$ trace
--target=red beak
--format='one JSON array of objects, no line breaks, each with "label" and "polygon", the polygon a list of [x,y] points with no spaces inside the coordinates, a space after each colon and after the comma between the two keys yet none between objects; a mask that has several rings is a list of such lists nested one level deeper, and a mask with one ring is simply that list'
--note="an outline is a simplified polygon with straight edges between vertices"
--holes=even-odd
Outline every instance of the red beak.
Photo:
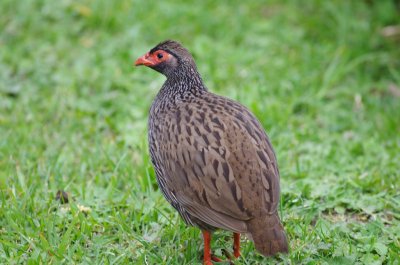
[{"label": "red beak", "polygon": [[147,53],[141,57],[138,58],[135,62],[135,66],[145,65],[146,66],[151,66],[149,67],[156,65],[156,63],[150,55],[151,54]]}]

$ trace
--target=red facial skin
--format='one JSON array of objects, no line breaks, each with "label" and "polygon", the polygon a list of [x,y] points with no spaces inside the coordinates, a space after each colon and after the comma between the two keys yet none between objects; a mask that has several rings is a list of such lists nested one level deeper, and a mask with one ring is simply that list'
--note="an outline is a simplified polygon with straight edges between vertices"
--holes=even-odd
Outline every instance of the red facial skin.
[{"label": "red facial skin", "polygon": [[149,52],[144,55],[143,56],[138,58],[135,62],[135,66],[137,66],[144,65],[149,67],[153,67],[160,63],[165,61],[168,60],[171,55],[168,53],[162,50],[158,50],[150,54]]}]

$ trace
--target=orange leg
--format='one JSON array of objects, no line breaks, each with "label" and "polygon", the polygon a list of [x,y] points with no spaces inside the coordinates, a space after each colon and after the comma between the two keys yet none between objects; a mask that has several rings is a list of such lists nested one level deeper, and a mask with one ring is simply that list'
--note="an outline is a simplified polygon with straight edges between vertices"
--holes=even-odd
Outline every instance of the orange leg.
[{"label": "orange leg", "polygon": [[203,230],[202,231],[204,242],[204,253],[203,264],[206,265],[211,265],[213,264],[212,261],[219,262],[223,261],[211,254],[211,233],[207,231]]},{"label": "orange leg", "polygon": [[203,237],[204,241],[204,255],[203,259],[204,263],[202,264],[207,265],[212,265],[211,258],[211,251],[210,247],[211,239],[211,235],[208,231],[202,230]]},{"label": "orange leg", "polygon": [[240,256],[240,233],[233,233],[234,239],[234,243],[233,247],[234,253],[234,257],[237,258]]}]

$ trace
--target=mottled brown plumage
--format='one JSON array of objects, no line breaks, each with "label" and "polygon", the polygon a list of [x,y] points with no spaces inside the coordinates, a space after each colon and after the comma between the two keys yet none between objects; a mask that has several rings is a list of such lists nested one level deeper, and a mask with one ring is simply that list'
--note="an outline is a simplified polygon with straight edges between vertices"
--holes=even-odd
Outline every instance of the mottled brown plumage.
[{"label": "mottled brown plumage", "polygon": [[279,252],[287,252],[288,248],[285,233],[278,216],[277,209],[280,195],[279,174],[275,155],[269,139],[260,123],[248,109],[235,101],[208,92],[197,70],[194,60],[188,51],[175,41],[165,41],[137,60],[136,65],[146,65],[166,75],[167,79],[151,106],[149,120],[149,143],[152,162],[154,166],[159,186],[166,198],[180,214],[187,224],[197,226],[205,231],[213,231],[216,227],[238,233],[246,233],[254,242],[257,250],[266,255],[273,255]]}]

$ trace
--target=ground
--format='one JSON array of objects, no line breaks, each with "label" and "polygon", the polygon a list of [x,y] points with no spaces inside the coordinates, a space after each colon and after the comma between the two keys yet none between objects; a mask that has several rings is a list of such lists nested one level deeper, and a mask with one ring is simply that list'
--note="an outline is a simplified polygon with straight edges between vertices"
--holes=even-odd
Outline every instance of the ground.
[{"label": "ground", "polygon": [[[149,69],[132,67],[134,60],[165,38],[179,40],[192,51],[206,84],[211,91],[237,100],[250,108],[260,120],[267,131],[275,148],[280,166],[282,194],[280,213],[290,241],[290,254],[266,259],[255,252],[253,244],[243,238],[242,256],[234,264],[399,264],[400,240],[400,153],[400,9],[398,1],[277,1],[178,1],[32,0],[22,1],[2,0],[0,4],[0,170],[0,264],[201,264],[202,242],[199,229],[186,227],[158,190],[147,150],[147,117],[150,104],[164,80],[163,76]],[[218,256],[222,248],[231,249],[230,234],[220,231],[214,235],[213,248]],[[69,203],[62,204],[56,195],[60,189],[68,193]]]}]

